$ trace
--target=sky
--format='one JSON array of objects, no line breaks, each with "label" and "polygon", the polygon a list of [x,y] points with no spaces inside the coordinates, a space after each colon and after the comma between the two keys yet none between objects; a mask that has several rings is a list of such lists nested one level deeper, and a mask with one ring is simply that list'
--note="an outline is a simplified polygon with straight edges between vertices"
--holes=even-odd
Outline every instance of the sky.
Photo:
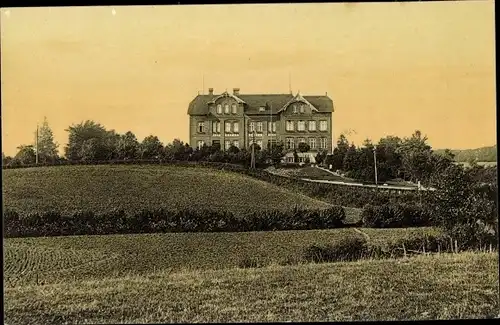
[{"label": "sky", "polygon": [[333,123],[335,140],[342,132],[357,145],[367,138],[375,141],[387,135],[409,136],[417,129],[427,136],[432,147],[459,149],[496,145],[494,1],[455,2],[288,4],[176,6],[72,7],[1,8],[1,85],[2,151],[7,155],[14,155],[19,145],[33,143],[36,126],[46,117],[62,150],[68,139],[66,127],[90,119],[118,132],[133,131],[140,140],[151,134],[156,135],[166,144],[177,138],[188,142],[188,104],[198,94],[214,88],[216,94],[239,87],[241,93],[288,93],[290,80],[292,92],[307,95],[329,95],[334,103]]}]

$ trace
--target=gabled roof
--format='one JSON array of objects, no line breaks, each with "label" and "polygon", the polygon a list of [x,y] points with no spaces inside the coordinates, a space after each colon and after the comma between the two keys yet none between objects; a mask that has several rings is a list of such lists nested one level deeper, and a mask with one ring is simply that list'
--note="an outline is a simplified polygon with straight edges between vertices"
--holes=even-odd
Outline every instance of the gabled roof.
[{"label": "gabled roof", "polygon": [[311,109],[317,112],[318,112],[318,109],[303,97],[300,93],[300,91],[299,91],[296,96],[286,103],[278,112],[284,111],[291,103],[296,102],[301,102],[311,107]]},{"label": "gabled roof", "polygon": [[[295,96],[291,94],[239,94],[237,97],[226,93],[227,95],[236,97],[238,99],[242,101],[245,106],[245,114],[250,115],[278,114],[283,108],[297,98],[313,107],[319,112],[325,112],[330,113],[334,111],[333,103],[332,99],[327,96],[303,96],[299,94]],[[208,104],[214,102],[224,94],[219,95],[197,95],[190,103],[188,109],[188,115],[208,115]],[[265,107],[264,111],[259,110],[260,107]]]},{"label": "gabled roof", "polygon": [[219,99],[225,97],[229,97],[234,99],[239,103],[246,103],[238,97],[232,94],[230,94],[226,91],[220,95],[215,97],[206,104],[214,103]]}]

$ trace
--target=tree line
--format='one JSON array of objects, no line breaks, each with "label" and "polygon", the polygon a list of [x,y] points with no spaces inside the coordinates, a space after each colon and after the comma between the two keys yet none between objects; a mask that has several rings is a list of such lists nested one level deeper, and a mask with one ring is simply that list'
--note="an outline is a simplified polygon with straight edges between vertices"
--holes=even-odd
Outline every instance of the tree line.
[{"label": "tree line", "polygon": [[[194,148],[178,139],[164,145],[156,135],[149,135],[140,142],[131,130],[121,135],[114,130],[109,130],[99,123],[89,120],[67,127],[68,143],[63,149],[63,157],[58,156],[58,145],[55,141],[46,117],[39,130],[38,145],[38,163],[49,164],[63,160],[89,162],[113,160],[156,159],[169,161],[174,160],[207,161],[240,164],[249,167],[251,158],[251,149],[239,148],[232,146],[226,150],[222,150],[219,144]],[[375,179],[375,159],[377,170],[377,179],[380,183],[392,180],[402,180],[431,185],[440,174],[454,163],[454,154],[449,150],[434,152],[428,142],[428,138],[417,130],[409,137],[401,138],[394,136],[387,136],[374,143],[368,139],[358,148],[341,133],[333,153],[329,154],[325,151],[319,151],[316,156],[316,163],[325,165],[352,179],[373,183]],[[283,142],[262,148],[254,143],[256,167],[279,165],[286,152]],[[36,159],[36,148],[33,144],[19,146],[15,157],[6,157],[2,152],[2,161],[4,165],[33,165]],[[473,172],[476,178],[490,180],[496,177],[496,168],[483,168],[474,164]],[[311,150],[306,143],[301,143],[297,149],[300,153]],[[298,156],[297,150],[293,156]]]}]

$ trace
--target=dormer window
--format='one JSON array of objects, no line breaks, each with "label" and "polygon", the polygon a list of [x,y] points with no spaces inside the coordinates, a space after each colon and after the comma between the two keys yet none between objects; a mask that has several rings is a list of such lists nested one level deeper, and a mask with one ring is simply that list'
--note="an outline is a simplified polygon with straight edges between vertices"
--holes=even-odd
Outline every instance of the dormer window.
[{"label": "dormer window", "polygon": [[304,113],[304,105],[300,105],[300,113]]},{"label": "dormer window", "polygon": [[233,103],[232,106],[232,114],[236,114],[237,112],[237,105]]},{"label": "dormer window", "polygon": [[259,109],[259,112],[264,112],[265,111],[265,107],[263,106],[262,105]]},{"label": "dormer window", "polygon": [[297,107],[295,104],[293,107],[293,113],[296,114],[297,112]]},{"label": "dormer window", "polygon": [[223,105],[219,104],[217,106],[217,114],[222,114],[222,106]]},{"label": "dormer window", "polygon": [[229,104],[225,104],[224,107],[225,114],[229,114]]}]

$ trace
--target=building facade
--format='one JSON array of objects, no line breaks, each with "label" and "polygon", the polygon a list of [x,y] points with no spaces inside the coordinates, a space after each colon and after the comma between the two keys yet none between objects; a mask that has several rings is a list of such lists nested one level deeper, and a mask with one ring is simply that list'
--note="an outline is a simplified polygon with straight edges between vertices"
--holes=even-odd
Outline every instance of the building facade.
[{"label": "building facade", "polygon": [[[233,93],[223,92],[217,96],[210,87],[208,95],[198,95],[190,102],[188,110],[189,122],[190,146],[199,148],[205,144],[210,146],[219,143],[222,149],[227,149],[232,145],[241,148],[249,148],[254,142],[264,149],[282,140],[287,152],[285,158],[286,162],[294,162],[294,149],[299,154],[299,162],[309,157],[310,161],[314,163],[314,158],[318,151],[323,150],[332,153],[332,142],[333,126],[332,122],[333,102],[328,96],[302,96],[299,92],[295,95],[289,94],[241,94],[238,88],[233,89]],[[301,142],[307,143],[311,149],[303,154],[298,150]]]}]

